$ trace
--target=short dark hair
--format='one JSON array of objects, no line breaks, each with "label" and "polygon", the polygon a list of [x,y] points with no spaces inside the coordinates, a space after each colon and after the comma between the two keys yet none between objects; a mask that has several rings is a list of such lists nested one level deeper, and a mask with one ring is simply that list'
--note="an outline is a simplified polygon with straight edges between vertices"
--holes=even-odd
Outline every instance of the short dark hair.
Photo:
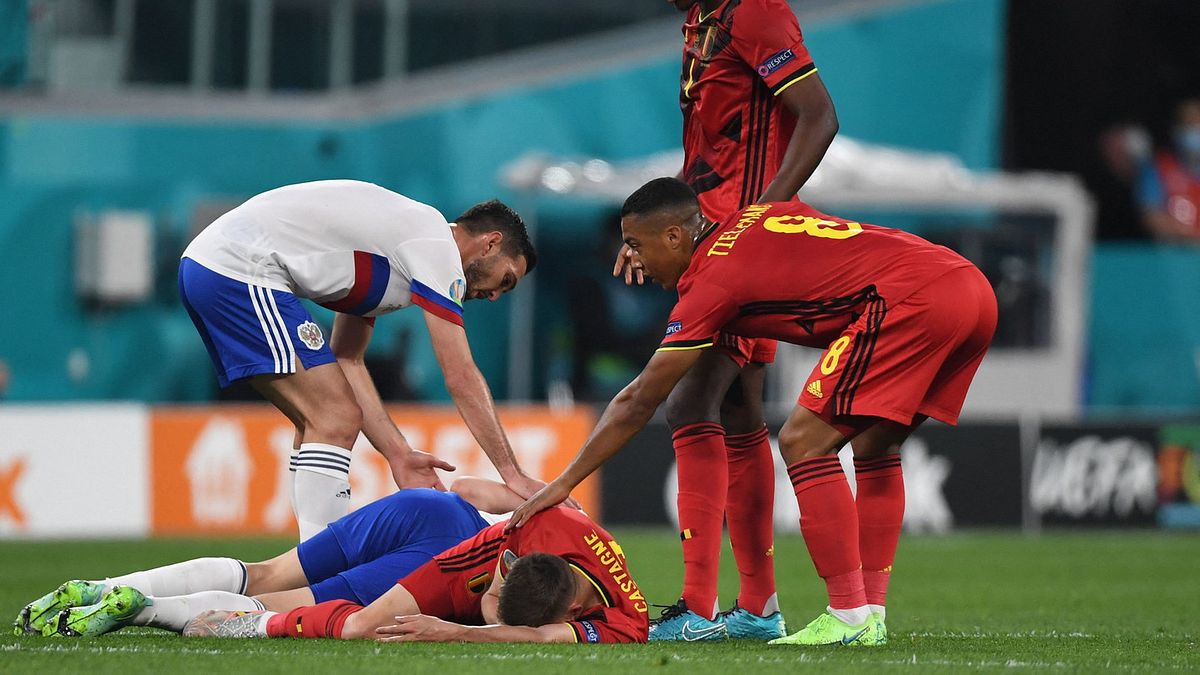
[{"label": "short dark hair", "polygon": [[663,177],[651,180],[631,194],[625,201],[620,214],[622,218],[628,215],[643,215],[674,208],[699,206],[696,194],[688,184],[676,178],[670,177]]},{"label": "short dark hair", "polygon": [[492,231],[500,231],[504,237],[501,250],[508,255],[525,257],[526,263],[526,274],[532,272],[537,263],[537,255],[524,222],[520,215],[499,200],[494,199],[474,205],[455,219],[456,224],[472,234],[480,234]]},{"label": "short dark hair", "polygon": [[576,582],[574,574],[565,559],[559,556],[546,553],[536,552],[519,557],[511,566],[501,588],[499,603],[499,619],[506,625],[535,627],[562,621],[575,596]]}]

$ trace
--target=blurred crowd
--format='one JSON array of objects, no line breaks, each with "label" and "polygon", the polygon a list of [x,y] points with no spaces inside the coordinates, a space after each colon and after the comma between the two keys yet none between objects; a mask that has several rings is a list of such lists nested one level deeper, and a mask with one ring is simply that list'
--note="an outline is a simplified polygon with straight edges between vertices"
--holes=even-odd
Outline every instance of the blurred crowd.
[{"label": "blurred crowd", "polygon": [[1150,237],[1158,241],[1200,244],[1200,96],[1184,98],[1177,103],[1170,123],[1160,142],[1156,142],[1146,122],[1125,122],[1108,127],[1099,135],[1098,148],[1104,171],[1093,186],[1099,203],[1098,230],[1101,234],[1117,235],[1121,238]]}]

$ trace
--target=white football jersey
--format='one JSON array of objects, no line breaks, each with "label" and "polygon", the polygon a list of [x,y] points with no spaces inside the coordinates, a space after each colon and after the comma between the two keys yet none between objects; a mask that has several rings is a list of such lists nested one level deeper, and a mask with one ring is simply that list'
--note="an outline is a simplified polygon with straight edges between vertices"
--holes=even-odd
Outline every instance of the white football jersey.
[{"label": "white football jersey", "polygon": [[182,255],[219,274],[249,284],[286,291],[338,311],[372,318],[413,304],[460,325],[465,286],[460,254],[452,235],[452,227],[437,209],[370,183],[350,180],[328,180],[290,185],[259,194],[214,221],[193,240]]}]

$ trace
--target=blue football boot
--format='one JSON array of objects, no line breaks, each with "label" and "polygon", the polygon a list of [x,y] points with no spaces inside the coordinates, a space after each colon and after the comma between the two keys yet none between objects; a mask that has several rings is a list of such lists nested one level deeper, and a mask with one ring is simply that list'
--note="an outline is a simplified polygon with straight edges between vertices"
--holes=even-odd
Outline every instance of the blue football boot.
[{"label": "blue football boot", "polygon": [[736,602],[732,608],[719,614],[717,621],[724,623],[727,628],[729,637],[737,639],[748,639],[766,641],[786,636],[786,624],[781,612],[776,611],[766,616],[757,615],[741,607]]},{"label": "blue football boot", "polygon": [[659,618],[651,621],[649,629],[649,641],[705,641],[724,640],[728,638],[728,631],[724,623],[707,619],[688,609],[682,598],[675,604],[664,608]]}]

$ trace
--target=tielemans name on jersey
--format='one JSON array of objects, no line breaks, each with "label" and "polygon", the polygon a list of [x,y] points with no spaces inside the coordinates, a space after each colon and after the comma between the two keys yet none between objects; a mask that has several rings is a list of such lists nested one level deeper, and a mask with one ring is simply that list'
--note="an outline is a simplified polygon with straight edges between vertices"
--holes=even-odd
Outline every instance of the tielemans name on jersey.
[{"label": "tielemans name on jersey", "polygon": [[737,240],[745,231],[751,227],[772,207],[769,203],[759,205],[752,205],[743,210],[742,214],[735,226],[729,230],[720,234],[707,252],[707,256],[723,256],[729,254]]}]

